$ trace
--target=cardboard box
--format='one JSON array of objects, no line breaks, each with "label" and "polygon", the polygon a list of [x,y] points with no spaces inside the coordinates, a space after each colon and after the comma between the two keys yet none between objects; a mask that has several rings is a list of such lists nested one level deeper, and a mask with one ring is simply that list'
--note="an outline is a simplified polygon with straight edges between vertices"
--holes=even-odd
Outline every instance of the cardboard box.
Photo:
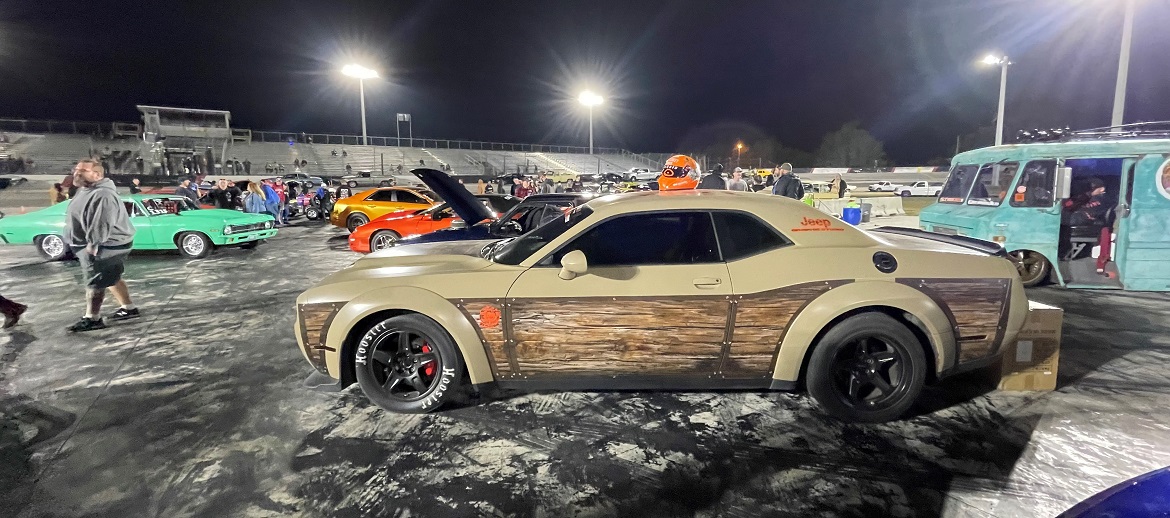
[{"label": "cardboard box", "polygon": [[1062,309],[1030,301],[1028,316],[1016,342],[1007,348],[1002,358],[998,388],[1002,390],[1017,391],[1047,391],[1056,389],[1063,316]]}]

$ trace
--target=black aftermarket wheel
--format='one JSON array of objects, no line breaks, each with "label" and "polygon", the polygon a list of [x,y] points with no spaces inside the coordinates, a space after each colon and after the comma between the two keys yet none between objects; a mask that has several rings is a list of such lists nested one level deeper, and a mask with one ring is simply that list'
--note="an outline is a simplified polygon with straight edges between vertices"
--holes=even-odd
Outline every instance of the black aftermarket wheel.
[{"label": "black aftermarket wheel", "polygon": [[922,346],[914,334],[902,324],[887,315],[879,313],[865,313],[848,318],[835,326],[816,344],[808,365],[807,384],[809,392],[828,413],[844,421],[857,422],[883,422],[896,419],[909,409],[921,392],[927,367],[926,357]]},{"label": "black aftermarket wheel", "polygon": [[386,410],[409,413],[425,413],[438,408],[453,397],[460,387],[464,365],[458,350],[443,328],[429,318],[419,315],[401,315],[381,321],[365,334],[354,350],[354,361],[356,378],[360,387],[370,400]]},{"label": "black aftermarket wheel", "polygon": [[357,227],[361,226],[369,222],[369,218],[365,215],[361,213],[354,213],[347,218],[347,229],[351,232],[357,229]]}]

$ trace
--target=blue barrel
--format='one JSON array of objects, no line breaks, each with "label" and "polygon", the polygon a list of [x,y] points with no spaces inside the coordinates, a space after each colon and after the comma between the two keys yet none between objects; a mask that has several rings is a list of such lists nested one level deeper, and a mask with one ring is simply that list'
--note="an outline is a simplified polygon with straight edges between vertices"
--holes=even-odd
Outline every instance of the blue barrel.
[{"label": "blue barrel", "polygon": [[857,225],[861,223],[862,217],[862,208],[851,208],[847,207],[842,209],[842,220],[852,225]]}]

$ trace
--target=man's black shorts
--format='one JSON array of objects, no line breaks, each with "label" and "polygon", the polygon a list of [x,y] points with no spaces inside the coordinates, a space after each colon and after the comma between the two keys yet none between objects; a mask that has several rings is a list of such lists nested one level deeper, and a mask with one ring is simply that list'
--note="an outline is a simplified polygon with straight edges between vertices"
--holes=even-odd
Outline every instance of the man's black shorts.
[{"label": "man's black shorts", "polygon": [[89,288],[98,289],[109,288],[121,280],[124,269],[125,261],[131,250],[130,244],[116,246],[100,247],[96,257],[86,253],[85,249],[74,249],[74,254],[78,257],[82,271],[82,283]]}]

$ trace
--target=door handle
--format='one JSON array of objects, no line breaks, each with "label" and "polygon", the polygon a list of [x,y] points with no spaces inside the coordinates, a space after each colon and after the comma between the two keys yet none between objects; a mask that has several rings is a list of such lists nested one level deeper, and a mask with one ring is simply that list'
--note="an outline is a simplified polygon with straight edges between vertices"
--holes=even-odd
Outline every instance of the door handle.
[{"label": "door handle", "polygon": [[717,278],[709,277],[701,277],[693,280],[693,284],[697,287],[703,289],[712,289],[717,287],[721,285],[722,283],[721,279]]}]

